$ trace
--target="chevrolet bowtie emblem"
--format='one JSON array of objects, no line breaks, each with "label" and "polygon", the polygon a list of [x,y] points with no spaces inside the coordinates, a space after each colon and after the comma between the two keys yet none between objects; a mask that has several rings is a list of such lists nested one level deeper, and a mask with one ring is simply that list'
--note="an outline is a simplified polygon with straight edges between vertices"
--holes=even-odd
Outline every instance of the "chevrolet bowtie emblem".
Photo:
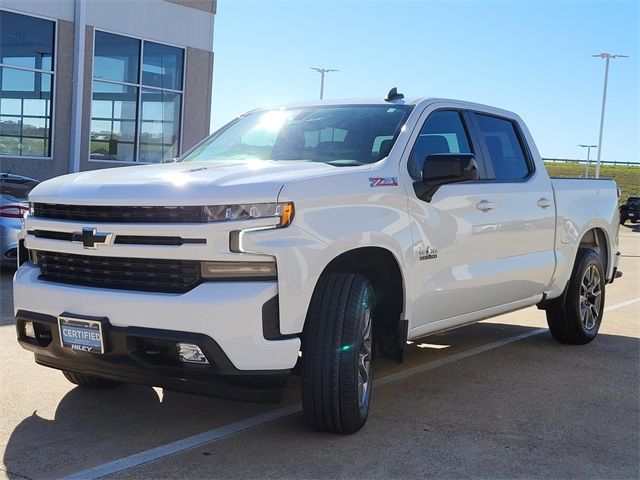
[{"label": "chevrolet bowtie emblem", "polygon": [[113,241],[113,233],[99,233],[96,228],[88,228],[84,227],[81,232],[74,232],[72,235],[72,242],[82,243],[85,249],[97,249],[98,245],[110,245]]}]

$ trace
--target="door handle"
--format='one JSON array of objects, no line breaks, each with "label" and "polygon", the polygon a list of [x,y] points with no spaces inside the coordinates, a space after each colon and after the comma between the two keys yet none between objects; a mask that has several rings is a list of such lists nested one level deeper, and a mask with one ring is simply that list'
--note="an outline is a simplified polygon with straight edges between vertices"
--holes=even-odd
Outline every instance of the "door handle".
[{"label": "door handle", "polygon": [[476,204],[476,208],[481,211],[486,212],[490,211],[496,208],[496,203],[491,201],[483,200],[482,200]]},{"label": "door handle", "polygon": [[552,204],[553,203],[549,200],[545,198],[541,198],[537,201],[537,205],[541,208],[545,209],[551,206]]}]

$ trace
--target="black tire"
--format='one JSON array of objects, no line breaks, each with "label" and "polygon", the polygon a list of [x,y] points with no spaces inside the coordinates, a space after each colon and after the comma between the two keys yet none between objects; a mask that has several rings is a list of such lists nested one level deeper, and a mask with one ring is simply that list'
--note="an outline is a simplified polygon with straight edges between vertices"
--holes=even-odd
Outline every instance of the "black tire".
[{"label": "black tire", "polygon": [[624,225],[625,221],[626,223],[627,218],[623,217],[620,217],[620,225]]},{"label": "black tire", "polygon": [[322,276],[314,292],[307,316],[302,345],[302,398],[304,415],[307,425],[315,430],[346,434],[355,433],[365,424],[368,415],[372,383],[371,354],[371,313],[374,303],[374,293],[372,285],[366,277],[353,274],[331,273]]},{"label": "black tire", "polygon": [[79,386],[84,387],[98,389],[114,388],[120,384],[120,382],[110,380],[90,375],[80,374],[69,372],[64,370],[62,373],[68,381]]},{"label": "black tire", "polygon": [[[547,322],[552,336],[559,342],[569,344],[585,344],[591,342],[597,335],[603,316],[605,301],[605,288],[606,280],[601,258],[593,249],[579,249],[563,303],[560,299],[546,310]],[[589,273],[593,273],[592,280],[588,278]]]}]

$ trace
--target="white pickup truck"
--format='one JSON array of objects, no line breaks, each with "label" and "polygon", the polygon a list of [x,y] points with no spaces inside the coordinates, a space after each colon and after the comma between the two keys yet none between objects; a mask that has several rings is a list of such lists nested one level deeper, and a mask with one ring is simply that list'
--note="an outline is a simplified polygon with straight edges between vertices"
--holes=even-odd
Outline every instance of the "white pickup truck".
[{"label": "white pickup truck", "polygon": [[562,343],[585,344],[596,336],[603,316],[605,285],[617,278],[618,217],[616,184],[609,180],[550,179],[528,129],[518,115],[492,107],[445,99],[405,99],[393,89],[385,100],[316,102],[246,113],[219,130],[172,163],[83,172],[44,181],[30,193],[30,212],[25,216],[14,283],[15,314],[20,345],[34,352],[36,363],[61,370],[71,382],[87,387],[105,387],[127,382],[249,400],[276,400],[291,371],[300,372],[305,419],[313,429],[345,433],[357,432],[366,421],[371,397],[373,356],[402,360],[406,341],[533,305],[545,309],[551,334]]}]

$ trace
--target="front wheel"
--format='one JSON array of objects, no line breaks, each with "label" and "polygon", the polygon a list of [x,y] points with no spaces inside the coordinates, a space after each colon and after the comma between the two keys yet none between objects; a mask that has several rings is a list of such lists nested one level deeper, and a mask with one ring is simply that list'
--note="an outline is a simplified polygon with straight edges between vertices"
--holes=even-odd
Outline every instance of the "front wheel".
[{"label": "front wheel", "polygon": [[573,271],[567,287],[567,292],[563,302],[551,306],[546,312],[548,326],[553,337],[561,343],[576,344],[587,344],[596,337],[603,317],[605,297],[605,285],[606,281],[602,262],[598,254],[592,249],[580,249],[578,253]]},{"label": "front wheel", "polygon": [[374,302],[373,287],[366,277],[353,274],[331,273],[322,276],[314,292],[307,317],[302,346],[302,397],[305,420],[311,428],[321,431],[348,434],[358,431],[364,424],[368,416],[372,382],[371,354],[372,342],[372,313]]}]

